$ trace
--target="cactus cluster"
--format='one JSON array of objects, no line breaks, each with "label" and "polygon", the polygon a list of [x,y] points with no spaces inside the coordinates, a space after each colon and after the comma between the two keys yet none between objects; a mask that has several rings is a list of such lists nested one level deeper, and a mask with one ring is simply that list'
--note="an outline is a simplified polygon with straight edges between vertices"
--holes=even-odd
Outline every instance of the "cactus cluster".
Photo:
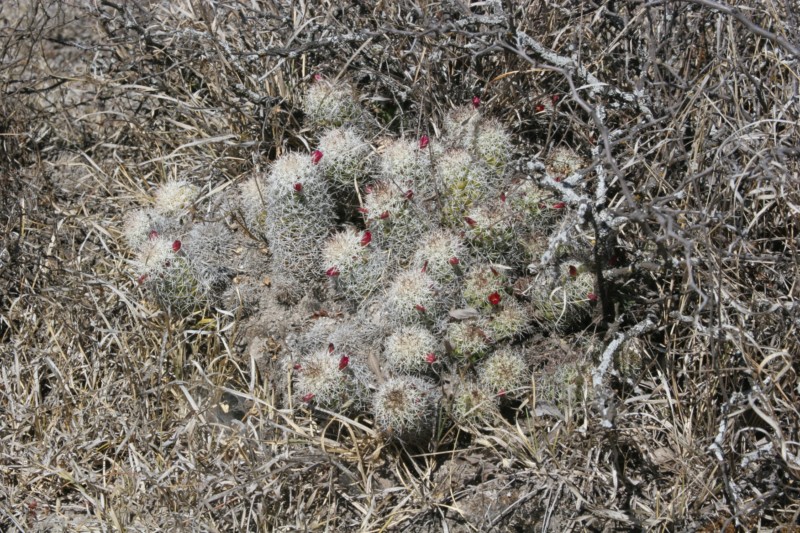
[{"label": "cactus cluster", "polygon": [[231,251],[231,241],[230,232],[224,224],[216,222],[195,222],[189,214],[199,195],[199,189],[188,181],[167,181],[154,192],[151,207],[131,211],[125,217],[124,236],[129,246],[135,253],[132,268],[138,283],[149,297],[164,309],[179,315],[187,315],[202,309],[216,301],[228,285],[233,273],[227,264]]},{"label": "cactus cluster", "polygon": [[[345,304],[343,319],[321,318],[290,346],[292,397],[298,405],[359,414],[369,409],[376,427],[390,436],[413,442],[431,435],[436,415],[447,413],[459,425],[473,427],[499,415],[501,405],[529,394],[534,369],[523,355],[522,344],[535,326],[559,332],[581,324],[589,315],[595,298],[590,267],[560,249],[556,272],[544,269],[521,288],[514,283],[547,247],[547,239],[568,207],[528,178],[513,177],[508,169],[514,153],[510,135],[499,122],[482,115],[479,98],[445,116],[442,137],[376,138],[351,85],[319,78],[310,85],[303,103],[307,124],[318,143],[305,150],[284,152],[263,172],[257,172],[238,189],[238,213],[249,234],[267,244],[272,279],[301,287],[327,284],[328,292]],[[153,208],[129,216],[130,246],[141,250],[137,264],[158,300],[187,311],[223,287],[226,272],[206,256],[191,253],[203,243],[212,254],[223,254],[229,237],[221,230],[215,239],[203,238],[212,231],[204,226],[184,227],[184,219],[198,193],[187,183],[173,183],[157,193]],[[575,155],[556,149],[548,162],[559,175],[575,173],[581,160]],[[456,386],[442,388],[449,375]],[[185,245],[174,246],[179,234]]]}]

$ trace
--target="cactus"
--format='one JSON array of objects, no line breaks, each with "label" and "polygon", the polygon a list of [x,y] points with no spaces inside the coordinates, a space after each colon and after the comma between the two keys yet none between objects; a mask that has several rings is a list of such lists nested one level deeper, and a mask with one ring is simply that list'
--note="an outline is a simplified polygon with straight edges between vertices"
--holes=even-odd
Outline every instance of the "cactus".
[{"label": "cactus", "polygon": [[325,131],[319,142],[318,151],[314,153],[319,159],[318,163],[324,173],[338,189],[354,190],[354,179],[361,176],[367,164],[370,151],[370,146],[353,127],[341,127]]},{"label": "cactus", "polygon": [[470,211],[464,219],[465,235],[466,240],[473,249],[475,254],[491,262],[497,262],[512,265],[522,264],[525,250],[519,243],[520,228],[516,226],[513,214],[504,201],[494,201]]},{"label": "cactus", "polygon": [[187,211],[197,199],[199,194],[199,189],[195,186],[184,180],[167,181],[155,192],[155,210],[162,215],[170,217],[176,217]]},{"label": "cactus", "polygon": [[160,306],[179,315],[185,315],[205,306],[208,302],[209,295],[208,290],[198,278],[197,274],[181,249],[182,245],[181,241],[159,236],[154,236],[143,245],[135,263],[135,267],[139,282]]},{"label": "cactus", "polygon": [[502,175],[510,158],[512,151],[511,140],[511,136],[499,122],[495,120],[485,120],[480,126],[477,136],[474,143],[474,149],[477,155],[497,174]]},{"label": "cactus", "polygon": [[558,277],[555,282],[549,282],[544,275],[540,275],[532,285],[529,294],[534,311],[534,318],[543,326],[558,331],[564,331],[582,323],[590,314],[592,302],[598,299],[593,292],[594,284],[594,277],[588,272],[586,266],[576,261],[566,261],[561,264]]},{"label": "cactus", "polygon": [[462,291],[462,296],[466,304],[471,307],[478,309],[490,309],[502,302],[506,295],[506,288],[508,285],[508,279],[500,270],[489,264],[484,263],[475,266],[469,270],[465,279]]},{"label": "cactus", "polygon": [[521,387],[530,382],[530,376],[527,363],[522,355],[518,351],[505,348],[490,355],[478,368],[479,383],[492,393],[502,398],[516,395]]},{"label": "cactus", "polygon": [[471,156],[468,151],[461,149],[453,149],[444,153],[437,162],[437,178],[439,185],[441,197],[441,223],[455,229],[462,229],[464,222],[464,218],[472,208],[483,204],[493,191],[496,184],[487,166]]},{"label": "cactus", "polygon": [[303,101],[303,108],[308,122],[313,128],[334,127],[341,126],[348,122],[357,121],[361,118],[362,114],[355,92],[349,84],[338,81],[330,81],[319,77],[309,88],[305,94]]},{"label": "cactus", "polygon": [[415,270],[408,270],[398,274],[390,286],[385,297],[385,305],[389,320],[396,326],[400,326],[412,324],[425,324],[436,326],[442,317],[442,304],[438,297],[438,291],[435,283],[426,273]]},{"label": "cactus", "polygon": [[487,333],[488,330],[486,320],[473,320],[449,323],[446,334],[447,341],[454,357],[462,360],[473,361],[478,360],[488,353],[492,344],[492,340]]},{"label": "cactus", "polygon": [[428,233],[420,239],[419,245],[412,258],[410,264],[411,269],[424,270],[441,289],[445,293],[451,293],[458,284],[470,262],[467,248],[461,238],[451,231],[438,229]]},{"label": "cactus", "polygon": [[498,415],[498,396],[488,388],[472,380],[466,380],[460,379],[455,390],[451,410],[451,417],[462,426],[471,426],[477,424],[484,424],[489,422]]},{"label": "cactus", "polygon": [[502,300],[492,311],[487,327],[489,336],[496,341],[500,341],[509,340],[520,337],[531,331],[531,322],[530,313],[528,309],[510,295]]},{"label": "cactus", "polygon": [[337,289],[348,298],[352,300],[361,300],[366,298],[376,290],[383,280],[383,275],[386,267],[385,254],[381,251],[376,249],[369,231],[358,232],[353,228],[348,228],[331,236],[326,243],[322,253],[322,271],[334,284]]},{"label": "cactus", "polygon": [[385,141],[377,167],[382,180],[390,182],[403,189],[423,192],[430,192],[429,187],[432,170],[430,154],[432,150],[437,154],[440,150],[430,143],[430,139],[425,135],[419,140],[391,139]]},{"label": "cactus", "polygon": [[266,203],[265,233],[270,245],[273,269],[279,274],[302,281],[309,281],[319,277],[320,261],[320,247],[329,233],[334,221],[333,203],[328,185],[312,156],[299,153],[288,153],[275,162],[267,179],[265,199]]},{"label": "cactus", "polygon": [[579,362],[566,362],[553,365],[534,375],[535,395],[537,402],[544,401],[554,405],[569,415],[581,402],[590,399],[592,394],[591,377],[584,365]]},{"label": "cactus", "polygon": [[551,151],[545,165],[547,174],[557,179],[566,178],[586,166],[584,159],[573,150],[567,147],[558,147]]},{"label": "cactus", "polygon": [[185,254],[187,259],[204,291],[209,294],[219,294],[228,287],[234,273],[233,269],[224,262],[229,262],[233,252],[233,236],[224,224],[217,222],[201,222],[193,225],[183,240],[181,249]]},{"label": "cactus", "polygon": [[424,373],[438,361],[437,353],[437,340],[427,329],[417,325],[399,328],[385,340],[384,359],[389,368],[404,373]]},{"label": "cactus", "polygon": [[403,190],[393,183],[385,181],[379,181],[368,187],[365,196],[364,206],[361,210],[367,226],[373,233],[379,245],[400,259],[405,258],[418,245],[420,237],[429,229],[430,223],[424,211],[416,205],[415,196],[413,189]]},{"label": "cactus", "polygon": [[141,209],[129,212],[125,217],[123,229],[123,234],[129,246],[135,250],[139,250],[151,237],[151,235],[162,235],[173,230],[169,219],[154,209]]},{"label": "cactus", "polygon": [[420,440],[430,435],[433,428],[431,422],[434,418],[441,395],[432,383],[421,378],[406,376],[401,376],[388,379],[380,385],[373,398],[373,411],[377,427],[399,439],[412,442]]},{"label": "cactus", "polygon": [[360,357],[338,351],[332,347],[315,350],[302,355],[293,366],[294,392],[297,399],[304,403],[312,403],[326,409],[344,412],[351,410],[357,412],[364,408],[368,392],[365,383],[369,371]]}]

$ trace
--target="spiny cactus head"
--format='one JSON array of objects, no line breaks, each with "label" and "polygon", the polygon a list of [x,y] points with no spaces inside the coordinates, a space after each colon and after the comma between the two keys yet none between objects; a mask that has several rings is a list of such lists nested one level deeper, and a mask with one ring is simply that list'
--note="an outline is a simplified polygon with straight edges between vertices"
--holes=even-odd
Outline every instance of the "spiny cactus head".
[{"label": "spiny cactus head", "polygon": [[425,269],[428,275],[438,284],[443,287],[448,285],[462,277],[470,261],[467,248],[461,238],[452,231],[437,229],[427,234],[420,239],[419,246],[414,254],[410,264],[411,269]]},{"label": "spiny cactus head", "polygon": [[328,239],[322,251],[322,269],[330,277],[335,277],[342,273],[348,273],[358,266],[366,264],[369,260],[373,247],[371,243],[371,235],[369,231],[360,231],[349,227],[344,230],[334,234]]},{"label": "spiny cactus head", "polygon": [[338,127],[325,132],[320,139],[318,149],[312,155],[312,162],[318,158],[318,163],[327,177],[333,181],[339,188],[353,188],[353,177],[359,177],[366,166],[370,151],[370,146],[353,127]]},{"label": "spiny cactus head", "polygon": [[316,128],[340,126],[347,122],[358,121],[362,114],[354,89],[348,83],[321,78],[314,81],[306,91],[303,101],[303,107],[308,124]]},{"label": "spiny cactus head", "polygon": [[266,238],[267,210],[266,203],[267,187],[261,176],[257,175],[246,181],[240,186],[239,191],[238,205],[244,224],[249,232],[255,236],[264,239]]},{"label": "spiny cactus head", "polygon": [[427,213],[417,205],[413,189],[400,188],[394,183],[387,181],[379,181],[369,186],[365,192],[364,199],[364,207],[359,209],[365,220],[367,227],[374,232],[378,245],[400,258],[406,258],[418,244],[421,235],[429,229],[431,222]]},{"label": "spiny cactus head", "polygon": [[384,358],[388,368],[404,373],[424,373],[439,361],[436,338],[424,327],[417,325],[412,325],[399,328],[385,340]]},{"label": "spiny cactus head", "polygon": [[542,371],[535,373],[534,378],[536,400],[551,403],[567,413],[576,409],[580,402],[587,400],[592,397],[592,383],[591,376],[586,366],[578,361],[553,364]]},{"label": "spiny cactus head", "polygon": [[554,149],[550,152],[545,165],[547,174],[551,176],[555,179],[561,179],[566,178],[586,166],[585,160],[576,152],[570,148],[561,146]]},{"label": "spiny cactus head", "polygon": [[487,324],[485,320],[480,319],[478,320],[468,320],[450,323],[447,329],[446,336],[447,342],[454,357],[462,360],[473,361],[477,361],[488,353],[494,340],[489,336]]},{"label": "spiny cactus head", "polygon": [[455,422],[465,429],[470,429],[477,425],[483,425],[491,422],[499,413],[498,407],[499,397],[487,387],[472,380],[463,380],[459,379],[453,395],[451,410],[451,415]]},{"label": "spiny cactus head", "polygon": [[165,216],[177,216],[189,209],[197,199],[199,195],[199,188],[184,180],[176,180],[166,182],[159,187],[155,193],[155,210],[159,213]]},{"label": "spiny cactus head", "polygon": [[385,298],[387,312],[391,320],[397,325],[420,324],[428,324],[435,323],[440,319],[441,307],[438,297],[438,289],[433,279],[425,273],[418,270],[407,270],[398,274],[388,290]]},{"label": "spiny cactus head", "polygon": [[519,351],[509,348],[504,348],[488,356],[478,369],[479,383],[485,387],[492,393],[501,398],[513,397],[519,394],[520,388],[530,384],[530,374],[526,360]]},{"label": "spiny cactus head", "polygon": [[161,307],[181,315],[189,313],[206,305],[209,297],[208,288],[198,278],[197,273],[188,260],[180,240],[159,236],[155,236],[143,245],[135,263],[139,283]]},{"label": "spiny cactus head", "polygon": [[499,295],[502,299],[506,293],[506,289],[509,281],[500,269],[486,263],[473,266],[468,272],[465,278],[462,292],[462,296],[468,306],[478,309],[491,309],[500,302],[494,303],[489,298],[494,294]]},{"label": "spiny cactus head", "polygon": [[373,411],[377,427],[396,438],[407,441],[418,441],[432,433],[437,405],[440,399],[440,393],[431,382],[420,378],[408,376],[398,376],[386,380],[380,385],[373,398]]},{"label": "spiny cactus head", "polygon": [[298,152],[289,152],[284,154],[276,160],[271,167],[267,181],[267,199],[268,205],[276,204],[288,201],[297,203],[301,203],[311,194],[327,194],[327,189],[318,167],[313,163],[311,155]]},{"label": "spiny cactus head", "polygon": [[513,147],[511,143],[511,136],[505,128],[496,120],[485,120],[480,126],[474,144],[474,148],[478,156],[490,166],[498,175],[503,173],[513,151]]},{"label": "spiny cactus head", "polygon": [[553,207],[558,204],[551,193],[541,188],[529,180],[521,180],[511,185],[506,193],[506,202],[515,219],[530,228],[542,231],[550,231],[566,210]]},{"label": "spiny cactus head", "polygon": [[293,366],[294,388],[295,397],[304,403],[312,403],[326,409],[339,410],[358,410],[362,408],[368,393],[363,381],[369,372],[360,356],[338,351],[331,346],[311,351],[299,357]]},{"label": "spiny cactus head", "polygon": [[476,254],[490,261],[511,264],[519,263],[523,259],[524,249],[519,244],[518,240],[520,229],[516,226],[513,214],[504,201],[490,201],[479,207],[471,209],[464,219],[464,230],[465,238]]},{"label": "spiny cactus head", "polygon": [[360,210],[368,226],[377,226],[393,224],[397,218],[405,216],[410,210],[410,203],[413,199],[414,193],[412,188],[404,189],[393,182],[386,180],[381,180],[368,185],[365,190],[364,199],[364,208]]},{"label": "spiny cactus head", "polygon": [[517,338],[527,333],[531,330],[531,326],[530,311],[513,297],[509,295],[505,295],[502,300],[495,308],[492,312],[489,318],[488,327],[489,333],[494,340],[499,341]]},{"label": "spiny cactus head", "polygon": [[394,139],[382,141],[383,146],[378,163],[378,171],[382,179],[389,181],[405,188],[418,189],[421,184],[426,184],[430,182],[429,176],[432,171],[430,154],[437,144],[431,144],[430,138],[426,135],[419,139]]},{"label": "spiny cactus head", "polygon": [[465,105],[452,110],[445,116],[443,125],[446,140],[455,146],[469,147],[476,137],[482,118],[477,108],[471,105]]},{"label": "spiny cactus head", "polygon": [[465,149],[452,149],[442,154],[437,163],[437,176],[441,187],[442,211],[441,215],[443,224],[459,229],[463,224],[463,218],[470,209],[479,205],[487,199],[495,181],[486,164],[470,155]]},{"label": "spiny cactus head", "polygon": [[[199,282],[209,294],[218,294],[228,287],[233,276],[234,272],[228,265],[234,256],[234,242],[233,235],[223,223],[217,222],[200,222],[194,224],[183,240],[180,250],[184,252],[185,256],[191,265]],[[177,245],[173,241],[173,251]]]},{"label": "spiny cactus head", "polygon": [[164,234],[169,222],[166,217],[154,209],[137,209],[126,214],[124,223],[123,232],[125,239],[132,250],[139,250],[151,237],[152,232],[156,232],[156,234]]}]

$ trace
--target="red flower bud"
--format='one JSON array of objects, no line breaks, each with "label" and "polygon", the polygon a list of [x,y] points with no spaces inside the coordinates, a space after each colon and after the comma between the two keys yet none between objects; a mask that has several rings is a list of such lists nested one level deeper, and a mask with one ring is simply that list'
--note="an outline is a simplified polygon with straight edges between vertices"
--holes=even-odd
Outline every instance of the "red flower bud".
[{"label": "red flower bud", "polygon": [[538,113],[542,112],[545,110],[545,106],[541,104],[537,104],[534,108],[535,112]]},{"label": "red flower bud", "polygon": [[175,240],[172,244],[172,248],[173,252],[176,252],[180,251],[182,244],[180,240]]},{"label": "red flower bud", "polygon": [[366,246],[371,242],[372,236],[370,231],[365,231],[360,241],[361,246]]},{"label": "red flower bud", "polygon": [[429,144],[429,137],[426,135],[422,135],[420,138],[419,144],[419,148],[421,149],[425,149]]},{"label": "red flower bud", "polygon": [[457,257],[453,256],[448,260],[449,264],[453,266],[457,266],[460,262],[460,261]]},{"label": "red flower bud", "polygon": [[414,306],[417,311],[421,313],[426,313],[426,309],[423,305],[419,304],[417,304]]},{"label": "red flower bud", "polygon": [[368,209],[363,207],[359,207],[358,209],[357,207],[357,211],[362,214],[366,214],[370,211]]},{"label": "red flower bud", "polygon": [[159,235],[159,233],[155,230],[151,230],[148,234],[148,238],[149,240],[153,240],[157,238]]},{"label": "red flower bud", "polygon": [[329,343],[328,349],[328,353],[330,354],[334,352],[335,348],[333,343]]},{"label": "red flower bud", "polygon": [[365,186],[365,193],[367,194],[371,194],[373,191],[373,187],[372,185],[369,185]]},{"label": "red flower bud", "polygon": [[470,217],[466,216],[465,215],[464,220],[470,227],[475,227],[477,223],[476,222],[475,220]]},{"label": "red flower bud", "polygon": [[333,266],[326,270],[326,276],[331,277],[336,277],[340,275],[340,272],[337,267]]},{"label": "red flower bud", "polygon": [[506,396],[506,392],[505,390],[501,388],[498,392],[497,396],[501,397],[505,397]]},{"label": "red flower bud", "polygon": [[139,286],[140,285],[141,285],[147,280],[148,276],[147,274],[144,274],[140,276],[137,281]]},{"label": "red flower bud", "polygon": [[490,267],[490,270],[492,274],[496,277],[500,276],[499,275],[499,273],[494,267]]},{"label": "red flower bud", "polygon": [[569,268],[569,276],[572,278],[576,278],[578,274],[577,268],[574,265],[570,265]]},{"label": "red flower bud", "polygon": [[566,207],[566,203],[564,202],[558,202],[554,204],[553,203],[553,208],[556,209],[562,209]]},{"label": "red flower bud", "polygon": [[473,96],[472,99],[472,105],[474,109],[478,109],[481,103],[481,99],[477,96]]},{"label": "red flower bud", "polygon": [[314,150],[311,155],[312,164],[314,164],[315,165],[319,163],[323,156],[323,152],[319,150]]},{"label": "red flower bud", "polygon": [[293,365],[293,369],[298,372],[302,370],[302,365],[298,363],[297,363]]},{"label": "red flower bud", "polygon": [[560,99],[559,95],[552,95],[551,99],[553,104],[555,105],[559,100]]},{"label": "red flower bud", "polygon": [[308,393],[302,397],[302,401],[305,403],[310,403],[313,399],[315,395],[312,393]]},{"label": "red flower bud", "polygon": [[488,300],[491,305],[495,306],[499,305],[501,301],[501,297],[499,293],[495,291],[488,296]]},{"label": "red flower bud", "polygon": [[388,211],[384,211],[380,216],[379,218],[382,220],[388,219],[390,215]]},{"label": "red flower bud", "polygon": [[595,302],[598,301],[598,296],[594,293],[590,293],[592,292],[588,293],[587,297],[591,302]]},{"label": "red flower bud", "polygon": [[505,203],[507,198],[505,193],[503,191],[500,196],[501,202]]},{"label": "red flower bud", "polygon": [[425,260],[423,265],[421,269],[422,274],[423,273],[426,273],[428,265],[428,260]]},{"label": "red flower bud", "polygon": [[410,201],[413,198],[414,194],[412,190],[410,188],[404,195],[404,197],[405,199]]},{"label": "red flower bud", "polygon": [[427,354],[425,359],[427,363],[432,364],[436,362],[437,360],[437,358],[435,354],[431,352]]},{"label": "red flower bud", "polygon": [[302,192],[303,186],[300,182],[298,182],[293,185],[293,188],[295,192],[300,193]]},{"label": "red flower bud", "polygon": [[348,366],[349,362],[349,358],[347,355],[343,355],[340,359],[339,366],[338,365],[339,370],[343,370]]},{"label": "red flower bud", "polygon": [[313,78],[313,81],[318,82],[322,80],[323,78],[322,74],[318,73],[315,73],[312,78]]}]

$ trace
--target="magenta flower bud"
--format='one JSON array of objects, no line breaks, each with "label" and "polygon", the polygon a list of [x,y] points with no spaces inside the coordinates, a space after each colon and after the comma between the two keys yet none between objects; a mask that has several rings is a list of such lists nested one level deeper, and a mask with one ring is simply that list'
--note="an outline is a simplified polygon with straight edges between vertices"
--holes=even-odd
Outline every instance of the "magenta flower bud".
[{"label": "magenta flower bud", "polygon": [[551,100],[554,105],[559,101],[560,97],[559,95],[552,95]]},{"label": "magenta flower bud", "polygon": [[475,220],[470,217],[466,216],[465,215],[464,220],[470,227],[475,227],[477,223],[476,222]]},{"label": "magenta flower bud", "polygon": [[419,148],[421,149],[425,149],[429,144],[429,137],[426,135],[422,135],[420,138],[419,144]]},{"label": "magenta flower bud", "polygon": [[410,188],[404,195],[404,197],[405,199],[410,201],[413,198],[414,194],[412,190]]},{"label": "magenta flower bud", "polygon": [[172,248],[173,252],[176,252],[180,251],[182,244],[180,240],[175,240],[172,244]]},{"label": "magenta flower bud", "polygon": [[139,286],[140,285],[141,285],[147,280],[148,276],[147,274],[144,274],[140,276],[137,281]]},{"label": "magenta flower bud", "polygon": [[497,396],[498,395],[500,397],[504,397],[506,396],[506,392],[505,390],[501,388],[498,392]]},{"label": "magenta flower bud", "polygon": [[297,363],[293,365],[293,369],[298,372],[302,370],[302,365],[298,363]]},{"label": "magenta flower bud", "polygon": [[595,302],[598,301],[598,297],[595,293],[589,292],[591,293],[588,293],[587,297],[591,302]]},{"label": "magenta flower bud", "polygon": [[149,240],[153,240],[157,238],[159,235],[158,231],[152,230],[148,233],[148,238]]},{"label": "magenta flower bud", "polygon": [[481,103],[481,99],[477,96],[473,96],[472,99],[472,105],[474,109],[478,109]]},{"label": "magenta flower bud", "polygon": [[368,214],[369,210],[369,209],[363,207],[359,207],[358,209],[357,207],[357,211],[362,214]]},{"label": "magenta flower bud", "polygon": [[389,215],[389,211],[384,211],[380,216],[379,218],[382,220],[389,218],[390,214]]},{"label": "magenta flower bud", "polygon": [[542,104],[537,104],[534,108],[535,112],[538,113],[542,112],[545,110],[545,106]]},{"label": "magenta flower bud", "polygon": [[501,202],[505,203],[507,198],[505,192],[501,193],[500,198]]},{"label": "magenta flower bud", "polygon": [[573,265],[570,265],[568,270],[569,272],[569,276],[572,278],[576,278],[578,274],[577,268]]},{"label": "magenta flower bud", "polygon": [[330,354],[334,352],[335,348],[333,343],[329,343],[328,349],[328,353]]},{"label": "magenta flower bud", "polygon": [[323,78],[322,74],[318,73],[315,73],[312,78],[314,82],[318,82],[322,80]]},{"label": "magenta flower bud", "polygon": [[423,305],[419,304],[416,304],[414,307],[418,312],[422,313],[426,313],[426,309]]},{"label": "magenta flower bud", "polygon": [[360,241],[361,246],[366,246],[371,242],[372,238],[372,236],[370,231],[365,231]]},{"label": "magenta flower bud", "polygon": [[555,209],[562,209],[566,207],[566,203],[564,202],[558,202],[553,205],[554,210]]},{"label": "magenta flower bud", "polygon": [[308,393],[302,397],[302,401],[305,403],[310,403],[313,399],[315,395],[312,393]]},{"label": "magenta flower bud", "polygon": [[427,354],[425,359],[427,363],[432,364],[436,362],[437,360],[437,358],[435,354],[431,352]]},{"label": "magenta flower bud", "polygon": [[299,182],[298,182],[293,185],[294,192],[301,193],[303,188],[302,184]]},{"label": "magenta flower bud", "polygon": [[313,164],[315,165],[319,163],[323,157],[323,153],[319,150],[314,150],[311,155],[312,163]]},{"label": "magenta flower bud", "polygon": [[453,256],[448,261],[450,265],[455,266],[459,265],[460,261],[457,257]]},{"label": "magenta flower bud", "polygon": [[373,191],[374,190],[372,185],[369,185],[365,186],[365,193],[367,194],[371,194]]},{"label": "magenta flower bud", "polygon": [[336,277],[340,275],[340,271],[334,266],[326,270],[326,276],[329,277]]},{"label": "magenta flower bud", "polygon": [[343,355],[340,359],[339,366],[338,365],[339,370],[343,370],[348,366],[349,362],[349,358],[347,355]]},{"label": "magenta flower bud", "polygon": [[501,301],[501,297],[499,293],[495,291],[488,296],[488,300],[491,305],[495,306],[499,305]]}]

